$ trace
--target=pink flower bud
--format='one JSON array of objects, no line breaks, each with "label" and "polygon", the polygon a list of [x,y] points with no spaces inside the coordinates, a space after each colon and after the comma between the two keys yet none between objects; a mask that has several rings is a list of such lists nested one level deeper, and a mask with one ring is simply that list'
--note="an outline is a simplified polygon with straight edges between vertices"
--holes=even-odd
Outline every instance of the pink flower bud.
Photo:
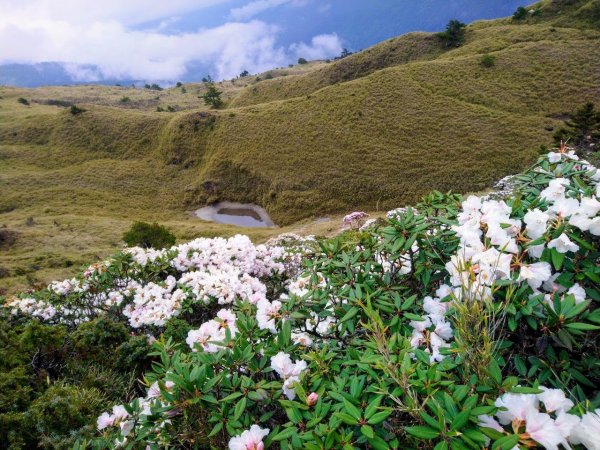
[{"label": "pink flower bud", "polygon": [[316,392],[311,392],[313,393],[309,394],[306,400],[307,405],[309,406],[313,406],[317,403],[319,396]]}]

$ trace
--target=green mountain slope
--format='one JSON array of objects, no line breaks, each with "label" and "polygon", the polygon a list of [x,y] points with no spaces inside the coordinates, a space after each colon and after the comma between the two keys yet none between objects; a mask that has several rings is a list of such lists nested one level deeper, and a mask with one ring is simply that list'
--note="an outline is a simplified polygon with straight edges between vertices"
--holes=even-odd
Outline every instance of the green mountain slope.
[{"label": "green mountain slope", "polygon": [[[333,74],[346,73],[341,69],[352,61],[378,61],[377,52],[387,56],[393,43],[389,42],[306,75],[259,83],[256,87],[256,104],[232,109],[230,114],[221,118],[208,139],[208,148],[200,168],[199,184],[211,185],[210,195],[197,188],[195,201],[217,198],[242,198],[264,204],[279,223],[288,223],[308,213],[321,214],[337,209],[364,209],[389,208],[414,201],[430,189],[478,190],[533,161],[539,144],[551,142],[551,134],[566,112],[583,102],[600,100],[600,32],[574,20],[569,28],[553,26],[554,21],[566,22],[565,16],[548,15],[544,12],[529,23],[514,22],[508,19],[476,23],[468,28],[465,45],[443,53],[433,46],[413,60],[394,59],[392,66],[367,74],[374,63],[356,71],[352,81],[327,85]],[[241,91],[231,104],[249,104],[254,87],[250,86]],[[496,59],[493,67],[482,67],[480,61],[483,54],[491,54]],[[432,35],[416,34],[407,39],[435,42]]]}]

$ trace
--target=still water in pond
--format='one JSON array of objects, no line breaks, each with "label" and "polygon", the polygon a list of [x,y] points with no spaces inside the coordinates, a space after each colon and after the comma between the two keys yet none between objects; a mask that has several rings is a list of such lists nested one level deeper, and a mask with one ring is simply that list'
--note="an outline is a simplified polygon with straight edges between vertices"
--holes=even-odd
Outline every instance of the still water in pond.
[{"label": "still water in pond", "polygon": [[234,225],[242,227],[274,227],[275,225],[270,218],[267,212],[261,207],[257,205],[228,202],[221,202],[214,205],[201,208],[195,211],[195,215],[201,219],[218,223]]}]

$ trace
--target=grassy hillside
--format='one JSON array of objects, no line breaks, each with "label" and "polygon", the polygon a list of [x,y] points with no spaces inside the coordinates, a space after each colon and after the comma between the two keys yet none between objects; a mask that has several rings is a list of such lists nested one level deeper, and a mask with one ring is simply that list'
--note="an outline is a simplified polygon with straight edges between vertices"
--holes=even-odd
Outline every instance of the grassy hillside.
[{"label": "grassy hillside", "polygon": [[[244,89],[231,103],[248,105],[231,109],[230,115],[219,120],[208,140],[208,151],[201,164],[199,182],[216,186],[220,198],[243,198],[264,204],[279,223],[288,223],[309,211],[314,215],[340,207],[374,210],[412,202],[430,189],[477,190],[531,162],[539,145],[551,142],[552,132],[566,113],[584,101],[600,101],[600,32],[573,19],[571,27],[558,27],[553,23],[566,20],[564,15],[548,15],[544,12],[518,23],[508,19],[475,23],[468,27],[464,46],[443,52],[434,35],[413,34],[388,42],[305,75],[268,81]],[[401,58],[388,60],[391,66],[368,73],[394,50],[400,41],[409,46]],[[494,56],[494,67],[483,67],[480,60],[485,53]],[[215,197],[197,188],[197,202]],[[336,78],[357,78],[348,82],[328,82]],[[357,70],[353,73],[343,69],[354,62]],[[430,43],[419,47],[415,41]]]},{"label": "grassy hillside", "polygon": [[391,39],[359,53],[354,54],[330,64],[324,65],[308,73],[270,80],[266,80],[259,84],[249,86],[232,99],[231,105],[235,107],[262,103],[307,95],[324,87],[362,77],[384,68],[415,61],[432,59],[443,53],[443,47],[435,35],[428,33],[410,33],[399,37]]},{"label": "grassy hillside", "polygon": [[[600,28],[594,20],[600,5],[599,1],[544,1],[526,21],[504,19],[470,24],[463,46],[446,50],[434,34],[410,33],[333,63],[318,62],[219,83],[227,102],[225,110],[209,110],[198,97],[207,87],[201,83],[159,91],[121,87],[82,86],[29,89],[0,88],[0,226],[16,234],[16,241],[0,250],[0,288],[8,289],[65,275],[81,262],[113,252],[123,232],[133,220],[162,221],[184,239],[200,235],[233,234],[240,229],[206,223],[190,216],[189,211],[215,200],[249,201],[263,205],[283,229],[250,231],[257,240],[287,230],[327,232],[335,227],[330,222],[293,224],[298,220],[359,209],[380,211],[411,203],[430,190],[480,191],[502,176],[518,171],[534,160],[540,144],[547,144],[564,115],[586,101],[600,102]],[[494,67],[483,67],[480,62],[483,54],[494,55]],[[87,111],[73,116],[67,107],[74,103]],[[29,106],[17,102],[20,97],[29,100]],[[170,106],[174,112],[156,112]]]}]

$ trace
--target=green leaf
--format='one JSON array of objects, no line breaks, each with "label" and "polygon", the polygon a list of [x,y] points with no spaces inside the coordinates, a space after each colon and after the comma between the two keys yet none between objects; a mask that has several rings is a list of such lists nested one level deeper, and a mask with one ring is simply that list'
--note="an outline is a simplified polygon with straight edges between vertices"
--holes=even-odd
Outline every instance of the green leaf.
[{"label": "green leaf", "polygon": [[288,438],[295,434],[297,432],[297,428],[295,427],[289,427],[280,432],[272,438],[272,439],[276,441],[280,441]]},{"label": "green leaf", "polygon": [[496,361],[492,358],[488,366],[488,373],[493,380],[499,385],[502,381],[502,376],[501,371]]},{"label": "green leaf", "polygon": [[420,415],[423,420],[431,427],[437,430],[441,430],[441,425],[434,418],[429,415],[424,411],[420,411]]},{"label": "green leaf", "polygon": [[465,385],[459,385],[458,387],[457,385],[452,395],[455,400],[459,402],[460,402],[465,398],[469,391],[469,386]]},{"label": "green leaf", "polygon": [[593,322],[600,323],[600,308],[597,308],[590,314],[586,317],[589,320]]},{"label": "green leaf", "polygon": [[242,393],[240,392],[235,392],[225,397],[220,401],[222,402],[228,402],[242,396]]},{"label": "green leaf", "polygon": [[374,437],[369,439],[369,445],[375,450],[388,450],[392,447],[389,444],[380,437],[378,435],[374,435]]},{"label": "green leaf", "polygon": [[361,427],[361,433],[367,437],[372,439],[374,436],[374,432],[372,427],[368,425],[364,425],[362,426]]},{"label": "green leaf", "polygon": [[537,388],[525,387],[515,386],[510,389],[511,394],[512,393],[525,394],[538,394],[543,392],[542,390]]},{"label": "green leaf", "polygon": [[510,450],[516,446],[519,441],[519,435],[509,435],[496,440],[492,446],[492,450]]},{"label": "green leaf", "polygon": [[417,321],[423,321],[426,319],[422,316],[411,313],[404,313],[403,316],[407,319]]},{"label": "green leaf", "polygon": [[551,249],[551,255],[552,263],[554,267],[556,270],[560,270],[564,261],[565,257],[565,254],[559,252],[555,250],[557,249]]},{"label": "green leaf", "polygon": [[235,407],[234,412],[234,420],[238,420],[241,416],[245,409],[247,402],[247,398],[243,396],[238,402]]},{"label": "green leaf", "polygon": [[223,429],[223,422],[218,422],[213,428],[207,437],[209,437],[209,438],[214,436],[218,433]]},{"label": "green leaf", "polygon": [[448,448],[448,444],[444,441],[440,441],[434,448],[434,450],[447,450]]},{"label": "green leaf", "polygon": [[410,427],[405,427],[404,430],[408,433],[416,437],[424,439],[433,439],[439,436],[439,432],[429,427],[423,426],[412,426]]},{"label": "green leaf", "polygon": [[345,413],[341,413],[340,412],[333,414],[340,419],[345,423],[349,425],[354,425],[358,424],[358,419],[357,419],[350,415]]},{"label": "green leaf", "polygon": [[380,423],[384,421],[387,417],[391,415],[392,411],[392,409],[388,409],[380,411],[374,414],[368,419],[368,423],[371,425],[375,425]]},{"label": "green leaf", "polygon": [[600,326],[598,326],[590,324],[578,322],[574,323],[570,323],[566,324],[566,327],[570,329],[582,331],[587,331],[596,330],[600,329]]},{"label": "green leaf", "polygon": [[521,376],[525,376],[527,372],[527,368],[524,361],[523,360],[519,355],[514,355],[514,360],[515,366],[518,372]]},{"label": "green leaf", "polygon": [[353,417],[357,420],[361,418],[362,414],[360,410],[354,405],[346,399],[344,397],[344,403],[345,411],[346,411]]},{"label": "green leaf", "polygon": [[381,396],[378,396],[366,407],[364,416],[367,420],[368,419],[376,412],[383,398],[383,396],[379,395]]},{"label": "green leaf", "polygon": [[344,322],[351,319],[352,318],[357,315],[357,313],[361,310],[357,307],[352,307],[340,320],[340,322]]},{"label": "green leaf", "polygon": [[451,431],[455,431],[459,430],[465,425],[468,423],[470,413],[470,409],[463,411],[457,415],[451,424]]}]

